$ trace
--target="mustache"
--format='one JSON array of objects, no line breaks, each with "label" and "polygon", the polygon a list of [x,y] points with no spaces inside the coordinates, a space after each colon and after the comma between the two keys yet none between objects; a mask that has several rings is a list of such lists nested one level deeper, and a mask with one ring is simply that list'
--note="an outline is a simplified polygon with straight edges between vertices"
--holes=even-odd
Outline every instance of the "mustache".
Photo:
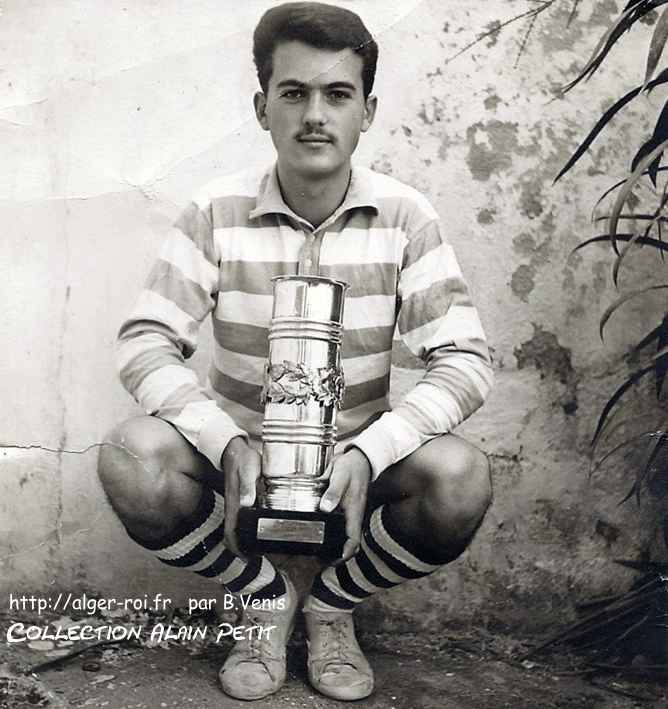
[{"label": "mustache", "polygon": [[328,133],[321,131],[309,131],[307,132],[300,132],[295,136],[297,140],[320,139],[328,140],[329,141],[334,142],[334,137]]}]

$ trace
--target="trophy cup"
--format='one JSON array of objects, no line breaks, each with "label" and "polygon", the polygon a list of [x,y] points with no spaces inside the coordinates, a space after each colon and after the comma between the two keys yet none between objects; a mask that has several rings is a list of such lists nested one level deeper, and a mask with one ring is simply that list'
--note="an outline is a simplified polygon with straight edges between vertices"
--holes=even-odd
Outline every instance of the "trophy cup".
[{"label": "trophy cup", "polygon": [[345,517],[341,511],[326,513],[319,511],[320,500],[329,480],[322,477],[331,461],[336,440],[336,414],[343,398],[344,382],[340,359],[344,297],[347,284],[326,277],[286,275],[273,278],[274,296],[272,320],[269,332],[269,357],[266,365],[262,395],[264,414],[262,430],[262,474],[264,489],[259,496],[259,506],[240,509],[237,532],[240,547],[245,553],[274,552],[297,554],[312,554],[331,560],[341,557],[345,538]]}]

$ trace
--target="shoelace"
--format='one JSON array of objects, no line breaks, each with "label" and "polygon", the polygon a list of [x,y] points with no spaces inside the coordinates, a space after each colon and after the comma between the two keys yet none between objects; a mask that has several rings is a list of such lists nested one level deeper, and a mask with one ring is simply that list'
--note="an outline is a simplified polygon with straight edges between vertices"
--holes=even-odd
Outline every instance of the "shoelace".
[{"label": "shoelace", "polygon": [[[261,635],[255,630],[248,635],[244,634],[234,647],[240,652],[242,652],[251,659],[257,659],[261,661],[265,659],[275,661],[279,659],[270,651],[271,646],[269,633]],[[257,626],[266,627],[267,614],[261,611],[247,609],[242,616],[242,623],[247,628]]]},{"label": "shoelace", "polygon": [[339,617],[331,619],[319,619],[317,621],[323,635],[322,640],[322,645],[323,655],[327,658],[328,663],[337,661],[341,664],[354,666],[350,659],[343,649],[346,645],[355,647],[355,643],[350,636],[350,626],[346,618]]}]

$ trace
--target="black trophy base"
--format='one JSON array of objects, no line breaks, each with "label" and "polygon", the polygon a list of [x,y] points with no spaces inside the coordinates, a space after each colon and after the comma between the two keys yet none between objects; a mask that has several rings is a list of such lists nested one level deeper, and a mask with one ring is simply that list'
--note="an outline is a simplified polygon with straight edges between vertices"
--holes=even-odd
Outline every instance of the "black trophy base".
[{"label": "black trophy base", "polygon": [[237,527],[237,536],[240,548],[245,554],[276,553],[314,555],[324,560],[330,561],[341,558],[346,537],[344,513],[336,511],[330,513],[281,510],[256,508],[240,508]]}]

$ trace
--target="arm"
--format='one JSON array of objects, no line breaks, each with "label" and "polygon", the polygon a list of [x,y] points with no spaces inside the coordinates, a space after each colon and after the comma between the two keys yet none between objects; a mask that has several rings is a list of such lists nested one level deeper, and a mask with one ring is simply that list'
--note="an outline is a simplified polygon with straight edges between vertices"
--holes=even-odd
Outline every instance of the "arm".
[{"label": "arm", "polygon": [[360,449],[371,463],[373,480],[386,468],[409,454],[430,439],[451,431],[482,404],[492,386],[493,376],[489,354],[481,324],[452,248],[444,239],[438,220],[430,221],[409,237],[405,246],[398,287],[400,302],[398,325],[400,336],[411,351],[422,358],[426,366],[425,374],[399,405],[373,423],[350,444]]},{"label": "arm", "polygon": [[232,438],[246,435],[216,403],[199,383],[194,372],[184,364],[196,349],[199,326],[215,306],[218,289],[218,266],[213,243],[213,230],[209,213],[192,203],[183,213],[162,249],[131,315],[121,326],[117,344],[117,363],[122,383],[146,412],[169,421],[201,452],[220,470],[223,451]]}]

